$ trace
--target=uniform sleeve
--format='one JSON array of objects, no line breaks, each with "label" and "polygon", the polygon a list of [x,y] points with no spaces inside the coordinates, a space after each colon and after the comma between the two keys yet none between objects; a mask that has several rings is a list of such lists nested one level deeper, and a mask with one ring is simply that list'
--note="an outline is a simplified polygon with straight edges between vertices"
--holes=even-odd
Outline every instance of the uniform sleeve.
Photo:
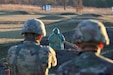
[{"label": "uniform sleeve", "polygon": [[50,52],[49,56],[49,60],[51,64],[51,66],[56,66],[57,64],[56,52],[50,47],[49,48]]},{"label": "uniform sleeve", "polygon": [[16,49],[17,46],[13,46],[9,48],[7,58],[7,62],[11,65],[12,65],[14,60]]},{"label": "uniform sleeve", "polygon": [[9,48],[7,57],[7,61],[9,65],[10,69],[11,75],[15,75],[12,73],[16,73],[14,68],[13,63],[15,57],[16,47],[18,46],[13,46]]}]

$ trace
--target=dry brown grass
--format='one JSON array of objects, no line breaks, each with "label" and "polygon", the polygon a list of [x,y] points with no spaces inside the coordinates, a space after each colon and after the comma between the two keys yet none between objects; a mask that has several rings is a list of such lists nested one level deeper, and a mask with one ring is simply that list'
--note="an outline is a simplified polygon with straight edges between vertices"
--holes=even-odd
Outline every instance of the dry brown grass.
[{"label": "dry brown grass", "polygon": [[41,15],[23,15],[25,16],[21,15],[13,15],[9,16],[5,15],[7,16],[0,16],[0,21],[24,21],[30,18],[39,18],[44,16]]},{"label": "dry brown grass", "polygon": [[[19,31],[21,28],[22,24],[20,23],[15,24],[14,22],[14,24],[11,22],[16,21],[23,22],[28,19],[31,18],[38,18],[46,16],[44,15],[39,15],[41,14],[34,15],[29,14],[25,15],[10,15],[0,16],[0,24],[1,22],[0,27],[0,36],[1,40],[0,38],[0,43],[4,43],[8,42],[17,41],[19,40],[20,42],[20,37],[21,37],[19,33],[21,32]],[[76,13],[76,10],[73,8],[68,6],[66,10],[62,9],[64,8],[60,6],[58,7],[51,7],[53,8],[49,11],[48,11],[40,10],[42,9],[38,6],[34,6],[28,5],[30,6],[26,5],[16,5],[8,4],[6,5],[0,5],[0,11],[25,11],[31,13],[46,13],[44,14],[49,13],[49,14],[54,13],[66,13],[64,12]],[[111,8],[97,8],[99,9],[95,8],[88,8],[86,6],[82,12],[85,14],[91,13],[92,14],[112,14],[113,12],[112,13]],[[62,19],[54,20],[42,19],[42,21],[46,24],[59,21],[60,20]],[[63,16],[62,14],[63,17],[68,18],[73,17],[73,15],[68,16],[66,15]],[[108,18],[110,18],[110,20],[112,20],[111,17],[112,16],[104,18],[106,19],[104,20],[108,20]],[[0,14],[3,13],[5,12],[0,12]],[[4,24],[6,23],[8,22],[8,24]],[[13,33],[13,37],[12,35]]]},{"label": "dry brown grass", "polygon": [[110,8],[90,8],[92,7],[88,8],[86,7],[83,11],[83,13],[88,13],[101,14],[113,14],[112,9]]},{"label": "dry brown grass", "polygon": [[[3,4],[5,5],[0,5],[0,11],[25,11],[29,12],[33,13],[31,12],[42,13],[58,13],[71,12],[76,13],[76,12],[75,8],[68,6],[67,6],[66,10],[62,9],[64,8],[60,6],[54,7],[52,7],[50,11],[48,11],[40,10],[42,9],[38,6],[24,5],[18,5],[6,4],[8,5]],[[83,11],[81,12],[86,14],[90,13],[99,14],[113,14],[112,9],[110,8],[94,8],[88,7],[84,7]]]},{"label": "dry brown grass", "polygon": [[23,41],[23,39],[13,39],[15,38],[9,39],[5,38],[1,38],[0,40],[0,44],[3,44],[11,42],[16,42]]}]

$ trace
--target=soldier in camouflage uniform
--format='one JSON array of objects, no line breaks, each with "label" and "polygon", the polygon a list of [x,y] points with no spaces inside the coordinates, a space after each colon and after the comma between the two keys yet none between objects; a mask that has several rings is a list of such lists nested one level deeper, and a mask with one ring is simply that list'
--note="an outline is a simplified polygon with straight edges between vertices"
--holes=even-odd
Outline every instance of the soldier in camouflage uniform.
[{"label": "soldier in camouflage uniform", "polygon": [[75,30],[75,33],[73,37],[75,39],[73,40],[76,45],[81,48],[81,50],[76,58],[73,59],[63,64],[58,68],[57,73],[56,75],[113,75],[113,61],[100,55],[100,53],[102,49],[104,46],[104,44],[108,45],[109,43],[109,39],[105,28],[103,24],[100,22],[96,20],[86,20],[79,23],[79,24]]},{"label": "soldier in camouflage uniform", "polygon": [[64,46],[65,36],[64,38],[63,34],[61,34],[59,29],[58,29],[56,26],[53,30],[52,34],[48,37],[49,47],[50,45],[53,49],[58,50],[64,50]]},{"label": "soldier in camouflage uniform", "polygon": [[26,21],[25,21],[24,25],[22,29],[22,34],[25,38],[23,43],[18,45],[12,46],[13,47],[9,48],[8,53],[7,60],[10,66],[11,71],[11,75],[48,75],[48,71],[52,66],[56,66],[57,65],[56,54],[54,50],[50,47],[48,46],[44,46],[40,45],[40,42],[43,36],[47,35],[46,34],[45,26],[44,26],[43,22],[37,19],[30,19]]}]

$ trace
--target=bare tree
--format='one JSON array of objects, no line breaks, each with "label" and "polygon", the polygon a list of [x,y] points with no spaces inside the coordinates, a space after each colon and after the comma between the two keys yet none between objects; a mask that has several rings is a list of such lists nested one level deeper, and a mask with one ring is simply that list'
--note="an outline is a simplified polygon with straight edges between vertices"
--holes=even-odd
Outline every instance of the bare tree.
[{"label": "bare tree", "polygon": [[42,6],[47,4],[47,0],[39,0],[39,5],[41,5]]},{"label": "bare tree", "polygon": [[14,4],[17,4],[18,3],[17,0],[12,0]]},{"label": "bare tree", "polygon": [[83,8],[83,5],[82,0],[73,0],[73,5],[76,9],[77,14],[78,13],[82,12]]},{"label": "bare tree", "polygon": [[31,0],[23,0],[24,4],[32,4]]},{"label": "bare tree", "polygon": [[56,0],[48,0],[48,4],[52,4],[51,5],[56,3]]},{"label": "bare tree", "polygon": [[83,1],[81,0],[79,2],[79,9],[82,10],[83,10]]},{"label": "bare tree", "polygon": [[27,4],[31,4],[31,0],[27,0]]},{"label": "bare tree", "polygon": [[69,0],[60,0],[60,1],[63,5],[64,6],[64,10],[66,10],[66,5]]},{"label": "bare tree", "polygon": [[6,4],[8,3],[8,0],[3,0],[3,3]]}]

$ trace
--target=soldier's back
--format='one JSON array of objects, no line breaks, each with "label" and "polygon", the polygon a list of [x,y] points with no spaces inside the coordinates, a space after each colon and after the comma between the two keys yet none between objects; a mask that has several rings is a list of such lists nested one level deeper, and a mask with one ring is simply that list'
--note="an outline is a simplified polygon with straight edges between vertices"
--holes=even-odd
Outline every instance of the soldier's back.
[{"label": "soldier's back", "polygon": [[[16,72],[20,75],[35,75],[37,73],[39,75],[44,75],[45,72],[48,64],[48,60],[49,52],[50,52],[48,47],[46,46],[37,45],[34,43],[31,43],[27,44],[22,44],[15,46],[14,45],[11,49],[10,47],[9,53],[10,52],[9,54],[8,61],[11,65],[14,65],[14,62],[12,61],[16,61],[16,65],[18,72]],[[18,54],[17,52],[18,50]],[[15,58],[16,56],[16,60]]]},{"label": "soldier's back", "polygon": [[69,61],[63,64],[59,67],[57,71],[57,75],[113,75],[113,71],[112,73],[113,69],[113,61],[102,56],[98,55],[97,55],[93,52],[85,52],[83,53],[82,53],[75,59]]}]

